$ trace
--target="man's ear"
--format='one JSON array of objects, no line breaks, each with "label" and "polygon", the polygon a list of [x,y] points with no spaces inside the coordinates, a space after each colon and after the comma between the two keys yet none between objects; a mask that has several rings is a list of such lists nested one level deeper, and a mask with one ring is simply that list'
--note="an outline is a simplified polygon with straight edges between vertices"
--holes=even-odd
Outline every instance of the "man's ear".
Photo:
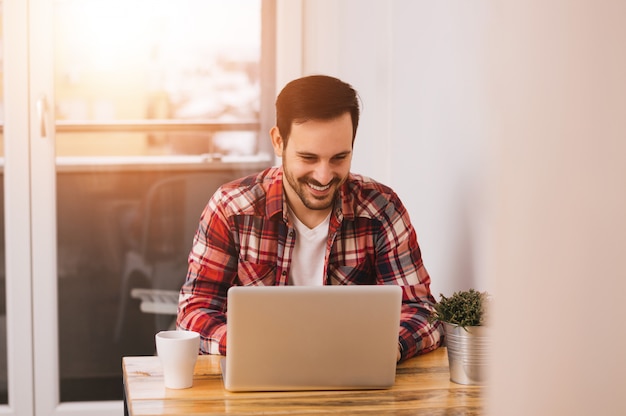
[{"label": "man's ear", "polygon": [[275,154],[276,156],[280,158],[282,157],[283,149],[283,139],[277,126],[274,126],[270,131],[270,135]]}]

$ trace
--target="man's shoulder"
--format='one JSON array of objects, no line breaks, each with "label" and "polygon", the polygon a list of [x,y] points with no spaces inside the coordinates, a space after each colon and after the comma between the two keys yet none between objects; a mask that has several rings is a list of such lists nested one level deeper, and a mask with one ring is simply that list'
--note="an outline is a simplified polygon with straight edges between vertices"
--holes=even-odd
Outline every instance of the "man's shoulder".
[{"label": "man's shoulder", "polygon": [[232,181],[222,185],[218,192],[219,202],[222,207],[232,215],[261,213],[265,211],[265,207],[273,189],[277,186],[281,186],[281,173],[279,167],[270,167],[264,170]]},{"label": "man's shoulder", "polygon": [[239,190],[240,191],[247,191],[259,186],[266,187],[272,183],[276,182],[279,179],[280,167],[269,167],[259,172],[253,173],[224,184],[221,188],[226,192]]},{"label": "man's shoulder", "polygon": [[370,177],[361,174],[351,173],[347,182],[348,184],[348,191],[355,197],[360,200],[377,199],[379,196],[387,199],[393,199],[397,198],[395,191],[390,187]]},{"label": "man's shoulder", "polygon": [[[355,216],[360,217],[378,217],[385,211],[391,208],[401,208],[402,204],[398,196],[392,188],[370,177],[359,174],[351,173],[346,185],[346,193],[344,196],[344,204],[348,203]],[[346,207],[344,205],[344,213]]]}]

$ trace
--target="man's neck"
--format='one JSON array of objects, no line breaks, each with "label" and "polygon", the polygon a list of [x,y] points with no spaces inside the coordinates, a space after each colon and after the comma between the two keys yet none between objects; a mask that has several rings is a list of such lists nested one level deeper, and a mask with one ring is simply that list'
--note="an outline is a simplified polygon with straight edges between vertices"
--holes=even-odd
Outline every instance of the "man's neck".
[{"label": "man's neck", "polygon": [[294,215],[305,225],[312,230],[314,228],[324,221],[332,210],[332,205],[330,208],[323,210],[312,210],[308,208],[301,204],[295,204],[300,206],[295,207],[288,201],[288,205],[293,215]]}]

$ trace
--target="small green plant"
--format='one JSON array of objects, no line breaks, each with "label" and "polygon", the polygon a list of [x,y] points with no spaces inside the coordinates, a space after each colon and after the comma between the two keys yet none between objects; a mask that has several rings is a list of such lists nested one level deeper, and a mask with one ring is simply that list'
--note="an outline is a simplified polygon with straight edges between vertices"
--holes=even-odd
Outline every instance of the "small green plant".
[{"label": "small green plant", "polygon": [[429,317],[429,322],[440,321],[445,322],[465,328],[471,326],[481,326],[485,324],[487,313],[487,308],[489,301],[489,296],[487,292],[480,292],[470,288],[468,291],[463,291],[455,292],[451,297],[446,297],[440,293],[441,300],[434,306],[434,310]]}]

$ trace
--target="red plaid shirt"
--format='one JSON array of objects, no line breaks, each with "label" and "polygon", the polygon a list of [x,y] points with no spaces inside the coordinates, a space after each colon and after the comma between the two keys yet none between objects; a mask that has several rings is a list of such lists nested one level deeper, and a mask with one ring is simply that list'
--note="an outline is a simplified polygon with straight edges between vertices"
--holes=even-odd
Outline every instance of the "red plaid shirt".
[{"label": "red plaid shirt", "polygon": [[[211,354],[226,354],[226,313],[227,290],[233,285],[287,285],[295,239],[295,231],[288,219],[283,190],[281,167],[273,167],[259,173],[224,185],[213,195],[203,212],[190,255],[188,273],[180,294],[177,324],[179,328],[196,331],[201,334],[201,352]],[[438,324],[428,324],[428,316],[435,301],[430,291],[430,277],[423,264],[417,238],[406,210],[398,197],[390,188],[360,175],[351,174],[340,190],[331,216],[325,256],[325,284],[397,284],[403,287],[403,302],[399,332],[402,360],[437,348],[443,339]]]}]

